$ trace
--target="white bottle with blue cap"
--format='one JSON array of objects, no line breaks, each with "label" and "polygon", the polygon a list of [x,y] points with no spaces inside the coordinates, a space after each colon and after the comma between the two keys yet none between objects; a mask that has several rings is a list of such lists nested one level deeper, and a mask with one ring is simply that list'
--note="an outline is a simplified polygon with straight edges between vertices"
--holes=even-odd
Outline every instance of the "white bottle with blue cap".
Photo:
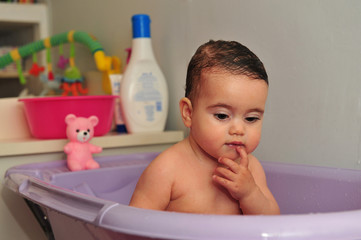
[{"label": "white bottle with blue cap", "polygon": [[132,53],[130,60],[123,77],[120,96],[123,113],[127,130],[130,133],[157,131],[163,131],[165,127],[168,111],[168,91],[166,82],[163,74],[154,56],[153,51],[150,32],[150,19],[148,15],[142,14],[137,14],[132,17],[133,30]]}]

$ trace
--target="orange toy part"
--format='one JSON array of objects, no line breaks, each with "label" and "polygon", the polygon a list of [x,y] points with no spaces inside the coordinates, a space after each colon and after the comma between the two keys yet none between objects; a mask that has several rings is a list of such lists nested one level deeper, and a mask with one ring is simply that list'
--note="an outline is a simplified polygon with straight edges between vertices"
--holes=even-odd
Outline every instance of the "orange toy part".
[{"label": "orange toy part", "polygon": [[[64,82],[61,86],[61,87],[63,90],[62,96],[69,96],[67,95],[71,92],[73,96],[78,96],[80,93],[84,95],[88,93],[88,89],[87,88],[83,88],[81,83],[80,82],[70,83]],[[78,92],[79,90],[79,93]]]}]

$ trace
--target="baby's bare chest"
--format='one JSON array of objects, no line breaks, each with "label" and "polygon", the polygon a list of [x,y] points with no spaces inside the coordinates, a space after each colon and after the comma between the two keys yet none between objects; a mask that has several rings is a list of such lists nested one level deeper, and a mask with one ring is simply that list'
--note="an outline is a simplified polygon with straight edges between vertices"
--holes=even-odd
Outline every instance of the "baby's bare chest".
[{"label": "baby's bare chest", "polygon": [[167,210],[171,211],[196,213],[213,214],[240,214],[240,209],[237,201],[233,199],[225,189],[213,182],[212,177],[212,173],[200,173],[196,174],[190,174],[181,180],[177,181],[173,186],[171,200]]}]

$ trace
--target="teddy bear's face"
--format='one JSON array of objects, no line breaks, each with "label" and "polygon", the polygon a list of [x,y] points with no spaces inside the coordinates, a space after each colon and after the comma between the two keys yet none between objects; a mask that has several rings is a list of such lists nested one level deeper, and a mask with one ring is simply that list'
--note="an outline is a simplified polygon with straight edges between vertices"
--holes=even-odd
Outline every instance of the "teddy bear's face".
[{"label": "teddy bear's face", "polygon": [[80,142],[87,142],[90,138],[91,137],[90,134],[90,129],[84,130],[76,129],[77,135],[77,140]]},{"label": "teddy bear's face", "polygon": [[94,134],[94,126],[96,126],[98,122],[98,118],[94,116],[92,116],[88,118],[79,117],[75,117],[75,115],[71,114],[70,114],[66,117],[67,129],[67,136],[70,141],[85,142],[89,141],[93,136]]}]

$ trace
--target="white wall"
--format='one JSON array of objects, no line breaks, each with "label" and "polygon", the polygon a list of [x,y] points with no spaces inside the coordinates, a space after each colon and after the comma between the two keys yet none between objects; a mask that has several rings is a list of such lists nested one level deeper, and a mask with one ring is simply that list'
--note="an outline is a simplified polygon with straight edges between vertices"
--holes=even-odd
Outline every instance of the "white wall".
[{"label": "white wall", "polygon": [[[236,40],[246,45],[262,59],[268,71],[270,82],[270,90],[262,142],[255,154],[262,160],[271,161],[290,162],[361,169],[360,113],[361,93],[360,69],[361,59],[361,2],[356,0],[343,1],[333,0],[271,0],[187,0],[135,0],[131,1],[119,0],[92,1],[88,0],[52,1],[53,34],[72,29],[88,31],[95,35],[109,53],[125,58],[124,48],[131,45],[131,29],[130,18],[135,13],[149,13],[152,19],[152,34],[155,53],[168,81],[171,99],[167,129],[184,129],[178,113],[178,100],[183,96],[186,66],[195,49],[202,43],[211,39]],[[83,52],[76,60],[83,69],[93,65],[92,59]]]}]

